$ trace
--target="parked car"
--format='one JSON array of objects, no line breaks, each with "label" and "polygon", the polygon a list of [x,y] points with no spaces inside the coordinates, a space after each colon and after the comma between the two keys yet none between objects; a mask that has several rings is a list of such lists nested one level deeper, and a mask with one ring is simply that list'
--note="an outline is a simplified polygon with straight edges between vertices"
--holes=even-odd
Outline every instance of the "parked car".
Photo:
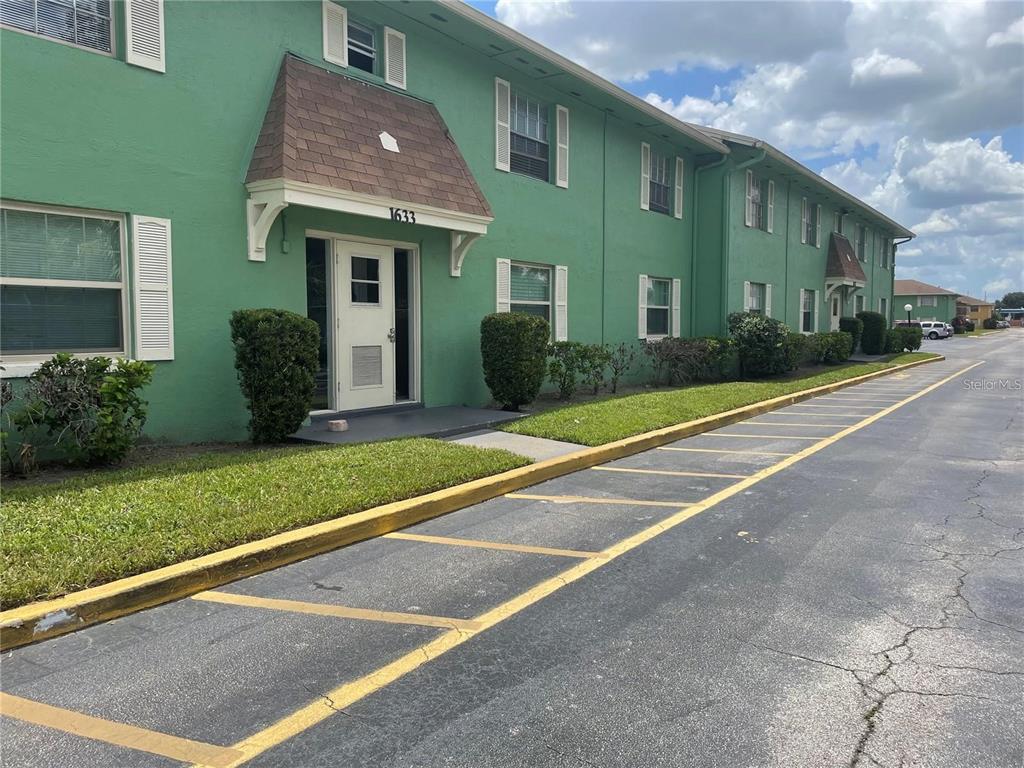
[{"label": "parked car", "polygon": [[897,320],[894,325],[897,327],[912,327],[921,328],[921,324],[919,321],[915,321]]},{"label": "parked car", "polygon": [[1005,320],[999,320],[996,324],[997,329],[998,328],[1008,328],[1011,326],[1010,325],[1009,321]]},{"label": "parked car", "polygon": [[[949,323],[944,323],[947,331],[947,338],[952,336],[955,334],[954,327]],[[973,327],[969,329],[969,330],[973,330]]]},{"label": "parked car", "polygon": [[920,325],[922,329],[923,336],[934,341],[941,338],[947,338],[953,333],[951,327],[948,327],[946,323],[939,321],[921,321]]}]

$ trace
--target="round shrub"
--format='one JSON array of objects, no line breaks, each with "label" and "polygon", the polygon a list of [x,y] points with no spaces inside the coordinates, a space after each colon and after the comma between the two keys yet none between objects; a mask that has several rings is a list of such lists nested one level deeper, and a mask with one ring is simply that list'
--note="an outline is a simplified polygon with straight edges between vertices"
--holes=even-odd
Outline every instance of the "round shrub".
[{"label": "round shrub", "polygon": [[817,333],[812,336],[812,347],[817,362],[831,365],[845,362],[849,357],[852,351],[852,334],[843,331]]},{"label": "round shrub", "polygon": [[850,334],[852,338],[852,346],[851,353],[857,350],[860,344],[864,326],[862,320],[857,317],[841,317],[839,321],[839,330]]},{"label": "round shrub", "polygon": [[736,344],[741,368],[741,373],[744,377],[757,378],[780,374],[789,370],[789,361],[786,349],[786,344],[789,330],[785,324],[778,320],[753,313],[731,313],[728,318],[729,331]]},{"label": "round shrub", "polygon": [[532,402],[537,396],[544,381],[550,327],[546,320],[536,316],[520,313],[498,313],[485,316],[481,323],[481,354],[485,381],[495,401],[506,410],[518,410],[520,406]]},{"label": "round shrub", "polygon": [[815,349],[813,346],[813,335],[806,335],[801,333],[791,332],[788,335],[784,344],[788,369],[793,370],[813,359],[815,355]]},{"label": "round shrub", "polygon": [[982,324],[983,328],[991,330],[996,329],[998,321],[995,317],[990,317],[983,319]]},{"label": "round shrub", "polygon": [[920,349],[923,333],[921,327],[903,326],[899,326],[888,330],[887,334],[886,347],[886,352],[892,354],[897,354],[907,351],[915,351]]},{"label": "round shrub", "polygon": [[881,354],[885,351],[886,341],[887,320],[882,314],[870,311],[857,313],[856,317],[862,321],[863,327],[861,339],[861,347],[864,354],[875,355]]},{"label": "round shrub", "polygon": [[251,439],[257,443],[281,442],[300,428],[311,408],[319,365],[319,329],[315,321],[285,310],[271,309],[245,309],[233,312],[230,320],[231,338],[235,348],[235,363],[242,392],[246,399],[251,416],[249,427]]}]

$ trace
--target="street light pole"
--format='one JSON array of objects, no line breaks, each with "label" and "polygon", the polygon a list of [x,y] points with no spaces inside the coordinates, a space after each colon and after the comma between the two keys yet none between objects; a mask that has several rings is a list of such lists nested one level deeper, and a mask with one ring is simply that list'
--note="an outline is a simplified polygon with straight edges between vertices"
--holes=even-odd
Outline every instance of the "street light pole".
[{"label": "street light pole", "polygon": [[907,314],[907,322],[910,323],[911,321],[911,312],[913,307],[911,303],[907,303],[904,307]]}]

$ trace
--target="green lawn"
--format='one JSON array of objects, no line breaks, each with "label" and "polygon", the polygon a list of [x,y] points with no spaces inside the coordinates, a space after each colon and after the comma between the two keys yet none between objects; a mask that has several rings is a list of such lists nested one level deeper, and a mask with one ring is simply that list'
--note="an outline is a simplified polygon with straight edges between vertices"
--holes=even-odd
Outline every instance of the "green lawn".
[{"label": "green lawn", "polygon": [[174,563],[287,530],[437,490],[527,464],[528,460],[505,451],[480,449],[426,438],[336,447],[293,447],[200,455],[181,460],[126,469],[94,472],[56,483],[6,484],[0,516],[0,604],[5,608],[62,594]]},{"label": "green lawn", "polygon": [[896,356],[887,362],[847,364],[809,375],[775,380],[731,382],[633,394],[576,405],[570,405],[530,416],[501,427],[508,432],[594,446],[664,427],[693,420],[790,393],[840,381],[905,363],[938,356],[933,354],[917,352]]}]

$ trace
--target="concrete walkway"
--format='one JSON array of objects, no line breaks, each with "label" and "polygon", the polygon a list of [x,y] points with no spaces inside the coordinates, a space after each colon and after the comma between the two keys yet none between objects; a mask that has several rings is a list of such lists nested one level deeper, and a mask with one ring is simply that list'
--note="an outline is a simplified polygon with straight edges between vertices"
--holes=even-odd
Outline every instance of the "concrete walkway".
[{"label": "concrete walkway", "polygon": [[577,444],[504,432],[493,430],[483,430],[451,439],[454,442],[484,448],[494,448],[503,449],[532,459],[536,462],[564,455],[578,451],[584,447]]}]

